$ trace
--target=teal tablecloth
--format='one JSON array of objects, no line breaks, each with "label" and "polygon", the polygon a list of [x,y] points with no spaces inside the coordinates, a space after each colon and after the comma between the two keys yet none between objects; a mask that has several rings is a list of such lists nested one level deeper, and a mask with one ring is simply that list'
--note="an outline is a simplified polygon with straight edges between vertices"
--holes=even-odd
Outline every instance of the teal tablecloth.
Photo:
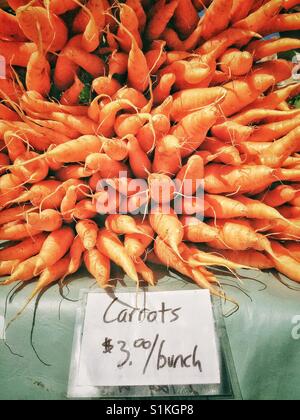
[{"label": "teal tablecloth", "polygon": [[[250,276],[256,280],[243,279],[241,284],[229,277],[223,277],[224,283],[234,285],[240,285],[248,295],[230,286],[225,286],[228,294],[239,302],[240,308],[235,314],[226,319],[226,323],[237,374],[244,399],[300,399],[300,340],[293,339],[292,332],[294,327],[293,322],[300,313],[300,291],[292,290],[282,284],[270,273],[251,272]],[[7,340],[13,351],[23,356],[22,358],[11,354],[0,339],[0,399],[66,399],[68,377],[77,302],[61,301],[57,286],[53,286],[42,298],[38,308],[33,341],[40,357],[51,366],[45,366],[37,359],[30,344],[30,333],[33,305],[7,330]],[[18,294],[9,306],[8,319],[19,309],[34,286],[29,285]],[[71,284],[69,297],[77,299],[81,290],[92,286],[93,280],[83,277],[77,279]],[[0,288],[0,316],[3,315],[5,299],[9,289]],[[172,280],[178,289],[182,288],[183,282]],[[255,280],[261,281],[268,287],[263,291],[263,285]],[[241,273],[249,277],[249,271]],[[293,288],[298,285],[289,283]]]}]

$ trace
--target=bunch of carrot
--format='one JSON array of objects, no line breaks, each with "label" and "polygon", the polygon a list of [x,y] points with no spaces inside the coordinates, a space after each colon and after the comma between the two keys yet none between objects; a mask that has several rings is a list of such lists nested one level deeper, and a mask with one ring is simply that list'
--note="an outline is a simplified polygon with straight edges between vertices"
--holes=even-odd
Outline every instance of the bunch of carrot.
[{"label": "bunch of carrot", "polygon": [[[0,80],[0,241],[15,241],[0,249],[0,276],[9,276],[1,285],[23,282],[39,277],[31,299],[48,286],[78,271],[83,263],[101,287],[109,287],[111,262],[120,266],[137,284],[141,278],[153,286],[156,278],[147,263],[162,264],[188,277],[214,294],[224,296],[217,279],[208,269],[212,265],[234,270],[241,268],[276,269],[300,283],[300,126],[300,111],[290,105],[300,92],[300,83],[281,83],[291,78],[293,67],[291,62],[273,57],[279,53],[300,48],[300,40],[293,37],[264,39],[266,35],[300,29],[300,13],[294,9],[300,1],[286,0],[127,0],[123,2],[104,0],[32,0],[9,0],[10,11],[0,10],[0,53],[6,60],[6,77]],[[196,192],[197,180],[204,180],[204,220],[194,217],[200,212]],[[173,209],[164,213],[163,205],[181,195],[186,196],[181,214]],[[85,84],[81,76],[83,71],[92,81],[89,103],[81,103]],[[153,198],[159,208],[156,213],[137,216],[136,211],[147,204]],[[129,183],[135,178],[145,180],[147,188],[128,192]],[[170,195],[154,194],[156,182],[170,186]],[[129,213],[109,214],[109,208],[121,209],[125,199]],[[108,215],[98,218],[98,203],[106,204]],[[113,182],[115,194],[100,185],[102,179]],[[192,192],[187,196],[184,180],[192,180]],[[53,90],[60,94],[53,99]]]}]

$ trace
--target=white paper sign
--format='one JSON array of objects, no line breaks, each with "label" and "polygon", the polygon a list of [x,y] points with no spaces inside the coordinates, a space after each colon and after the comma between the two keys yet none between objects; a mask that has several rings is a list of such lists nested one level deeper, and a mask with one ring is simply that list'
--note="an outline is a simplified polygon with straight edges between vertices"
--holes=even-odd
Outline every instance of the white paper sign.
[{"label": "white paper sign", "polygon": [[220,378],[219,359],[217,349],[211,301],[208,291],[182,291],[178,292],[124,293],[117,294],[113,297],[105,293],[88,293],[77,382],[78,386],[118,386],[220,384]]}]

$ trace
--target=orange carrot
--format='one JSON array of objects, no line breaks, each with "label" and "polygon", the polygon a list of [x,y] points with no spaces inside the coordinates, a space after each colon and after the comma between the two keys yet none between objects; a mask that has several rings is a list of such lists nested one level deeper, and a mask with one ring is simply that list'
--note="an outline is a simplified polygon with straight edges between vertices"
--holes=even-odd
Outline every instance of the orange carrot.
[{"label": "orange carrot", "polygon": [[229,24],[230,19],[231,15],[231,11],[233,2],[232,0],[214,0],[209,7],[204,16],[202,23],[202,37],[206,40],[210,39],[214,36],[217,35],[226,29]]},{"label": "orange carrot", "polygon": [[253,63],[253,59],[252,54],[246,51],[241,51],[237,49],[231,48],[226,51],[220,58],[221,63],[220,68],[225,74],[229,74],[231,76],[240,76],[245,75],[249,73],[252,67]]},{"label": "orange carrot", "polygon": [[208,242],[215,240],[218,236],[218,231],[214,228],[194,217],[187,216],[183,216],[179,219],[184,227],[184,240],[195,243]]},{"label": "orange carrot", "polygon": [[190,113],[222,101],[226,97],[227,91],[222,87],[217,87],[213,88],[209,88],[189,89],[181,91],[173,95],[174,100],[171,112],[171,116],[173,121],[179,121]]},{"label": "orange carrot", "polygon": [[277,15],[282,7],[282,0],[270,0],[256,11],[249,15],[245,18],[235,23],[234,27],[251,30],[256,32],[260,32],[260,30],[264,29],[265,24],[269,22],[273,17]]},{"label": "orange carrot", "polygon": [[181,153],[182,157],[186,157],[190,155],[198,149],[205,139],[209,129],[213,126],[217,119],[217,109],[214,107],[207,107],[202,110],[194,112],[190,114],[185,117],[175,126],[171,130],[171,134],[175,136],[179,139],[182,148]]},{"label": "orange carrot", "polygon": [[17,19],[20,27],[28,39],[32,40],[37,46],[39,43],[39,34],[36,26],[33,24],[33,20],[39,24],[41,30],[42,42],[45,50],[53,52],[61,50],[67,42],[67,28],[64,22],[59,17],[52,13],[47,11],[41,7],[33,7],[30,5],[26,5],[26,6],[18,8],[16,12]]},{"label": "orange carrot", "polygon": [[106,229],[101,229],[98,235],[97,244],[97,248],[99,252],[103,254],[108,258],[121,267],[122,267],[126,274],[138,284],[138,276],[133,262],[127,253],[123,245],[116,235]]},{"label": "orange carrot", "polygon": [[155,150],[155,154],[152,168],[153,172],[165,174],[171,176],[173,176],[179,171],[181,163],[180,143],[177,137],[169,135],[160,139]]},{"label": "orange carrot", "polygon": [[129,152],[129,158],[130,166],[134,174],[138,178],[147,179],[149,174],[151,171],[151,162],[146,154],[140,146],[136,138],[130,135],[128,144]]},{"label": "orange carrot", "polygon": [[247,206],[240,202],[231,198],[218,195],[205,194],[205,200],[209,207],[205,211],[205,216],[214,218],[223,219],[231,218],[248,217],[248,211]]},{"label": "orange carrot", "polygon": [[208,193],[213,194],[250,192],[256,189],[266,187],[273,183],[276,178],[274,177],[275,171],[271,168],[260,165],[254,166],[242,165],[238,167],[215,164],[210,164],[205,167],[205,189]]},{"label": "orange carrot", "polygon": [[104,255],[98,250],[95,248],[84,252],[84,261],[86,266],[88,270],[93,276],[96,280],[100,287],[103,288],[107,287],[110,279],[110,262],[109,258]]},{"label": "orange carrot", "polygon": [[149,40],[159,39],[161,35],[164,31],[167,25],[174,14],[176,7],[177,9],[178,1],[176,0],[172,0],[171,2],[162,6],[162,8],[158,8],[156,12],[149,21],[146,31],[146,35]]},{"label": "orange carrot", "polygon": [[43,267],[50,267],[57,263],[69,250],[71,246],[75,236],[72,229],[68,227],[63,227],[57,231],[51,232],[43,244],[36,261],[35,268],[35,273],[38,274],[43,270]]},{"label": "orange carrot", "polygon": [[16,245],[6,247],[0,250],[0,261],[4,261],[15,260],[23,261],[39,253],[40,250],[47,236],[45,233],[40,233],[34,237],[25,239],[21,242]]},{"label": "orange carrot", "polygon": [[60,229],[62,225],[62,218],[59,212],[55,210],[51,209],[47,209],[39,213],[28,213],[26,217],[27,221],[28,224],[37,229],[42,230],[47,232],[51,232]]}]

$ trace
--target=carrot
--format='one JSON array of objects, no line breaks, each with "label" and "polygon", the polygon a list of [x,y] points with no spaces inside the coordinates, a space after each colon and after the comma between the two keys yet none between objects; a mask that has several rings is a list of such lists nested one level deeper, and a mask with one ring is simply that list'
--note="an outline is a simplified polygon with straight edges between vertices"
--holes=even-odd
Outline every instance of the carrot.
[{"label": "carrot", "polygon": [[275,83],[279,83],[289,79],[293,70],[294,64],[286,60],[280,59],[274,60],[266,61],[256,65],[253,70],[256,75],[263,75],[264,77],[268,75],[275,78]]},{"label": "carrot", "polygon": [[152,169],[156,173],[161,173],[166,175],[173,176],[179,171],[181,163],[180,143],[177,137],[170,135],[168,135],[160,139],[155,150],[155,154]]},{"label": "carrot", "polygon": [[182,157],[187,157],[197,150],[201,145],[205,139],[207,134],[209,130],[215,123],[217,119],[217,109],[214,107],[207,107],[202,110],[194,112],[186,116],[175,126],[171,130],[171,134],[175,136],[179,139],[182,148],[181,153]]},{"label": "carrot", "polygon": [[220,57],[227,49],[238,42],[242,41],[247,43],[251,38],[256,37],[260,38],[260,35],[256,34],[257,33],[251,31],[238,28],[233,28],[231,27],[205,42],[202,46],[198,48],[195,52],[199,54],[206,54],[214,51],[216,58]]},{"label": "carrot", "polygon": [[[149,71],[147,61],[145,56],[143,52],[139,47],[136,42],[134,38],[132,38],[132,43],[130,51],[128,57],[128,81],[131,86],[139,91],[144,92],[149,86]],[[138,73],[139,77],[135,77]]]},{"label": "carrot", "polygon": [[105,225],[106,229],[118,235],[134,234],[138,234],[142,233],[137,226],[133,217],[125,215],[109,215],[105,221]]},{"label": "carrot", "polygon": [[28,39],[32,40],[37,46],[39,43],[39,34],[36,26],[32,24],[33,20],[39,24],[41,31],[42,41],[44,49],[47,51],[55,52],[61,50],[67,42],[67,29],[65,23],[59,17],[52,13],[47,11],[41,7],[33,7],[30,5],[25,5],[27,6],[19,7],[16,11],[16,16],[20,27]]},{"label": "carrot", "polygon": [[127,0],[126,3],[135,13],[138,19],[138,24],[140,32],[143,32],[144,29],[146,24],[147,18],[145,11],[142,4],[140,0]]},{"label": "carrot", "polygon": [[127,275],[137,283],[139,282],[138,277],[135,266],[133,262],[127,253],[123,245],[116,235],[106,229],[103,229],[99,231],[97,242],[97,249],[108,258],[118,265],[124,270]]},{"label": "carrot", "polygon": [[214,0],[206,12],[203,19],[202,24],[202,37],[206,40],[211,39],[214,35],[218,35],[220,33],[228,27],[230,18],[233,1],[231,0],[228,1],[224,0]]},{"label": "carrot", "polygon": [[12,201],[16,199],[22,194],[24,190],[21,185],[21,182],[17,177],[12,174],[5,174],[0,177],[0,207],[4,207]]},{"label": "carrot", "polygon": [[253,55],[246,51],[241,51],[237,49],[231,48],[226,51],[220,58],[221,63],[220,68],[225,74],[229,74],[231,77],[236,75],[236,77],[245,75],[249,73],[252,67],[253,63]]},{"label": "carrot", "polygon": [[192,279],[198,285],[203,288],[209,289],[211,292],[213,294],[224,297],[224,295],[212,286],[206,276],[201,273],[200,269],[193,269],[188,266],[188,264],[184,263],[174,251],[167,246],[164,242],[158,238],[155,243],[155,253],[157,256],[166,266],[174,269],[180,273]]},{"label": "carrot", "polygon": [[140,146],[136,138],[130,135],[128,144],[129,152],[129,158],[130,166],[134,174],[138,178],[146,179],[151,171],[151,162],[146,154]]},{"label": "carrot", "polygon": [[227,121],[224,123],[213,126],[211,131],[212,135],[225,142],[230,142],[234,144],[242,142],[247,141],[254,131],[253,127],[244,126],[233,121]]},{"label": "carrot", "polygon": [[[209,243],[213,248],[222,249],[229,249],[239,251],[245,251],[249,249],[253,249],[259,251],[266,251],[272,254],[272,250],[269,242],[267,238],[260,234],[255,232],[248,222],[241,221],[237,220],[228,220],[222,221],[221,219],[217,221],[217,225],[219,229],[220,238],[216,241]],[[214,226],[213,222],[210,224]]]},{"label": "carrot", "polygon": [[58,0],[51,0],[53,1],[49,1],[49,10],[53,13],[57,15],[60,15],[65,14],[65,13],[75,9],[79,6],[78,5],[75,0],[62,0],[64,1]]},{"label": "carrot", "polygon": [[252,54],[255,61],[259,60],[263,58],[271,56],[278,53],[300,48],[300,40],[293,38],[279,38],[275,39],[260,41],[255,41],[251,43],[247,46],[247,50]]},{"label": "carrot", "polygon": [[149,195],[152,200],[157,203],[169,204],[174,198],[176,188],[175,184],[172,179],[168,176],[163,174],[159,174],[151,173],[148,178]]},{"label": "carrot", "polygon": [[244,78],[236,80],[225,85],[224,86],[227,92],[226,96],[224,100],[220,105],[220,109],[223,115],[227,117],[232,115],[240,111],[245,107],[253,102],[264,92],[269,88],[275,84],[275,79],[272,75],[255,73]]},{"label": "carrot", "polygon": [[[268,270],[274,268],[274,264],[269,256],[265,255],[264,253],[248,249],[250,250],[243,251],[221,250],[217,250],[217,255],[221,255],[227,260],[231,262],[245,266],[251,267],[262,270]],[[210,250],[213,252],[213,249]]]},{"label": "carrot", "polygon": [[40,233],[34,237],[25,239],[21,242],[17,244],[12,246],[8,246],[0,250],[0,261],[4,261],[15,260],[23,261],[39,253],[40,250],[47,236],[45,233]]},{"label": "carrot", "polygon": [[261,31],[262,35],[266,35],[278,32],[283,32],[288,31],[299,30],[300,24],[300,13],[294,13],[292,14],[278,14],[280,15],[274,17],[268,21],[268,23],[265,22],[265,24]]},{"label": "carrot", "polygon": [[29,151],[19,156],[14,160],[14,165],[11,169],[11,173],[15,175],[19,179],[23,182],[34,184],[43,180],[47,177],[49,169],[48,165],[47,165],[46,161],[41,160],[32,162],[32,160],[39,156],[37,153]]},{"label": "carrot", "polygon": [[17,41],[19,42],[26,41],[26,38],[23,33],[18,24],[17,20],[15,16],[1,9],[0,12],[0,38],[5,40],[8,41]]},{"label": "carrot", "polygon": [[167,73],[162,75],[159,81],[153,92],[154,102],[156,105],[160,104],[170,95],[171,91],[172,88],[175,83],[176,79],[176,75],[173,73]]},{"label": "carrot", "polygon": [[300,266],[298,261],[291,256],[289,251],[283,246],[278,242],[272,241],[271,245],[274,252],[276,256],[276,259],[271,257],[274,263],[275,268],[282,273],[291,279],[299,283],[300,281],[299,270]]},{"label": "carrot", "polygon": [[138,19],[133,9],[126,4],[119,4],[118,7],[120,10],[120,24],[117,33],[117,39],[120,46],[123,51],[128,52],[130,51],[133,40],[140,49],[142,46],[142,40],[138,29],[139,25]]},{"label": "carrot", "polygon": [[168,134],[170,129],[170,122],[169,118],[165,115],[160,113],[155,113],[150,121],[146,124],[141,127],[136,135],[136,137],[141,147],[147,154],[151,153],[154,149],[156,145],[160,140],[164,136]]},{"label": "carrot", "polygon": [[241,193],[243,192],[248,193],[256,189],[266,187],[273,183],[275,179],[274,174],[275,171],[271,168],[261,165],[254,166],[242,165],[238,167],[230,166],[226,166],[218,164],[210,164],[205,167],[205,190],[211,194],[234,193]]},{"label": "carrot", "polygon": [[70,261],[67,273],[67,275],[70,275],[76,273],[79,269],[81,265],[83,255],[86,250],[83,245],[81,240],[79,236],[76,236],[70,248],[70,254],[69,252],[70,257]]},{"label": "carrot", "polygon": [[[66,58],[78,66],[81,67],[95,78],[103,75],[105,71],[105,66],[103,60],[99,57],[86,51],[81,48],[72,45],[68,45],[61,54]],[[74,68],[73,73],[68,77],[73,76],[70,80],[72,83],[74,79]],[[56,73],[60,70],[57,68]],[[61,64],[60,68],[63,66]],[[68,72],[70,70],[67,68]],[[62,85],[62,83],[59,84]]]},{"label": "carrot", "polygon": [[176,214],[174,213],[168,214],[164,214],[157,212],[149,215],[149,221],[154,231],[158,234],[160,238],[168,244],[175,253],[179,255],[179,248],[178,250],[179,244],[183,241],[184,233],[184,229]]},{"label": "carrot", "polygon": [[31,210],[34,208],[30,205],[22,205],[24,206],[12,207],[7,209],[1,210],[0,215],[0,225],[5,224],[12,222],[23,220],[25,216],[26,212]]},{"label": "carrot", "polygon": [[114,131],[118,137],[124,138],[127,136],[135,136],[141,128],[150,118],[149,114],[139,113],[141,114],[122,114],[117,117],[114,124]]},{"label": "carrot", "polygon": [[146,30],[146,35],[149,40],[159,39],[161,35],[164,31],[173,15],[178,5],[178,0],[172,0],[171,2],[162,6],[162,8],[158,8],[156,12],[149,21]]},{"label": "carrot", "polygon": [[38,259],[37,255],[32,257],[24,261],[19,263],[12,272],[9,278],[5,281],[0,283],[0,286],[4,286],[12,284],[19,281],[24,282],[26,282],[32,280],[35,276],[35,266]]},{"label": "carrot", "polygon": [[215,266],[224,267],[230,270],[236,270],[242,268],[250,268],[246,266],[243,266],[239,263],[232,262],[225,259],[221,256],[216,254],[217,253],[212,253],[204,252],[195,248],[188,248],[184,243],[182,246],[183,250],[182,255],[186,255],[188,260],[192,266],[196,267],[200,267],[204,265],[209,266]]},{"label": "carrot", "polygon": [[294,207],[286,205],[278,208],[278,210],[282,216],[286,218],[287,219],[299,218],[300,216],[300,207]]},{"label": "carrot", "polygon": [[182,194],[190,196],[194,195],[197,191],[202,185],[202,181],[204,176],[204,166],[202,158],[196,155],[191,157],[190,157],[186,165],[183,166],[177,174],[176,179],[176,184],[178,189]]},{"label": "carrot", "polygon": [[79,78],[75,75],[75,80],[72,86],[63,93],[60,99],[60,103],[64,105],[77,105],[79,102],[79,97],[84,87],[84,85]]},{"label": "carrot", "polygon": [[135,259],[136,258],[141,257],[151,243],[152,243],[154,234],[153,230],[150,225],[146,222],[137,222],[136,224],[138,228],[142,233],[130,233],[125,235],[124,244],[126,250],[129,256]]},{"label": "carrot", "polygon": [[[8,156],[6,154],[2,153],[0,153],[0,170],[0,175],[5,172],[5,168],[6,167],[10,164],[10,160]],[[4,167],[2,170],[1,168],[3,167]]]},{"label": "carrot", "polygon": [[231,13],[231,22],[234,23],[239,21],[247,17],[249,13],[254,2],[254,0],[244,0],[242,3],[238,0],[233,0],[233,3]]},{"label": "carrot", "polygon": [[213,88],[207,88],[189,89],[181,91],[173,95],[174,99],[171,112],[171,117],[173,121],[179,121],[190,113],[222,101],[226,97],[227,91],[222,87],[217,87]]},{"label": "carrot", "polygon": [[124,141],[120,139],[108,139],[104,142],[103,146],[103,150],[110,159],[117,161],[121,161],[125,160],[128,156],[129,152],[128,150],[127,143]]},{"label": "carrot", "polygon": [[110,76],[117,75],[121,75],[126,73],[127,72],[128,64],[128,54],[121,52],[113,52],[109,58],[108,64],[109,70],[109,74]]},{"label": "carrot", "polygon": [[135,266],[137,273],[141,275],[144,281],[152,286],[156,286],[156,282],[154,274],[152,270],[146,265],[142,259],[138,257],[134,261]]},{"label": "carrot", "polygon": [[113,96],[113,100],[121,100],[125,110],[130,110],[134,107],[141,109],[147,106],[148,102],[144,95],[139,90],[132,88],[124,87],[117,91],[117,93]]},{"label": "carrot", "polygon": [[299,243],[297,242],[288,242],[284,244],[284,246],[289,252],[292,257],[293,258],[298,261],[300,260],[300,254]]},{"label": "carrot", "polygon": [[14,65],[22,67],[27,67],[28,63],[33,52],[37,51],[37,47],[34,43],[28,42],[11,42],[0,40],[0,54],[4,57],[6,62],[10,65]]},{"label": "carrot", "polygon": [[94,277],[101,288],[107,288],[110,278],[110,262],[109,258],[104,255],[95,248],[93,248],[84,252],[84,261],[87,268],[90,273]]},{"label": "carrot", "polygon": [[0,103],[0,118],[1,120],[12,121],[19,121],[19,118],[17,114],[11,109],[4,105],[5,104]]},{"label": "carrot", "polygon": [[0,227],[0,240],[5,241],[19,241],[25,239],[29,237],[32,237],[40,233],[41,231],[30,225],[22,222],[15,222],[17,223],[12,222],[7,224]]},{"label": "carrot", "polygon": [[96,223],[94,221],[90,220],[80,220],[76,225],[76,229],[77,233],[79,236],[85,249],[89,251],[95,248],[97,239],[98,231],[98,227]]},{"label": "carrot", "polygon": [[300,144],[300,127],[298,126],[287,134],[286,136],[276,141],[272,144],[264,151],[262,153],[259,157],[259,161],[264,165],[275,168],[279,168],[284,161],[291,155],[299,150]]},{"label": "carrot", "polygon": [[179,0],[174,15],[174,24],[176,28],[179,32],[185,38],[191,34],[196,28],[199,21],[199,17],[197,12],[191,0]]},{"label": "carrot", "polygon": [[188,264],[183,261],[163,240],[157,237],[154,244],[154,250],[155,254],[164,266],[174,269],[181,274],[185,276],[193,279],[194,277],[191,269]]},{"label": "carrot", "polygon": [[218,237],[218,231],[214,228],[201,221],[195,217],[185,216],[181,216],[180,220],[184,228],[184,241],[187,241],[195,243],[210,242],[214,240]]},{"label": "carrot", "polygon": [[[16,260],[9,260],[5,261],[1,261],[0,264],[0,277],[9,276],[10,276],[13,270],[19,265],[20,261]],[[0,281],[0,285],[1,287],[1,283]]]},{"label": "carrot", "polygon": [[292,201],[295,197],[296,193],[293,187],[288,185],[280,185],[271,190],[270,190],[263,194],[259,197],[262,202],[267,205],[273,208],[275,208],[283,205],[287,203]]},{"label": "carrot", "polygon": [[259,32],[264,29],[266,23],[270,21],[273,17],[277,15],[282,7],[282,0],[269,0],[266,4],[261,7],[256,11],[245,18],[237,22],[232,26],[239,28],[251,30],[255,32]]},{"label": "carrot", "polygon": [[[201,149],[206,150],[210,155],[210,160],[214,160],[230,165],[238,166],[242,163],[241,159],[240,154],[237,148],[233,145],[224,143],[216,138],[211,137],[207,137],[205,141],[201,144]],[[197,153],[201,156],[202,151]]]},{"label": "carrot", "polygon": [[47,152],[43,157],[52,158],[58,162],[65,163],[80,162],[84,162],[91,153],[95,153],[100,151],[103,143],[101,139],[97,136],[91,135],[85,135],[78,138],[65,143],[58,146]]},{"label": "carrot", "polygon": [[205,216],[219,219],[227,219],[243,217],[248,217],[248,209],[246,205],[231,198],[218,195],[205,194],[205,201],[209,206],[205,211]]},{"label": "carrot", "polygon": [[73,186],[74,187],[71,187],[67,190],[65,195],[61,202],[60,209],[60,211],[64,221],[68,223],[72,222],[72,218],[73,212],[77,202],[78,198],[77,188]]},{"label": "carrot", "polygon": [[[98,172],[102,178],[110,178],[119,176],[120,172],[127,173],[129,168],[123,163],[114,160],[109,157],[103,153],[92,153],[86,158],[85,165],[88,171],[90,171],[93,173]],[[86,175],[89,176],[91,175]]]},{"label": "carrot", "polygon": [[73,218],[81,220],[86,219],[90,219],[94,218],[97,214],[97,210],[96,206],[91,200],[85,199],[80,201],[76,204],[76,205],[73,212]]},{"label": "carrot", "polygon": [[51,232],[60,229],[62,225],[62,218],[59,212],[55,210],[51,209],[47,209],[39,213],[28,213],[26,217],[27,221],[27,223],[37,229],[42,230],[47,232]]},{"label": "carrot", "polygon": [[53,232],[51,232],[43,244],[36,261],[35,268],[35,273],[38,274],[43,270],[43,267],[50,267],[56,264],[69,250],[71,246],[75,236],[72,229],[68,227],[63,227]]},{"label": "carrot", "polygon": [[115,79],[111,77],[106,77],[102,76],[93,80],[92,87],[93,85],[93,89],[97,94],[101,95],[101,94],[110,96],[111,97],[116,94],[121,87],[120,83]]},{"label": "carrot", "polygon": [[28,91],[23,94],[20,102],[25,110],[29,110],[37,112],[41,114],[50,114],[56,112],[62,112],[76,116],[83,116],[87,114],[87,108],[84,106],[68,106],[59,104],[55,102],[51,102],[47,101],[39,94],[36,92]]},{"label": "carrot", "polygon": [[157,41],[155,42],[159,45],[156,46],[155,44],[155,48],[148,51],[145,55],[145,56],[149,70],[151,74],[156,74],[165,62],[167,57],[167,53],[164,51],[165,43],[164,41]]},{"label": "carrot", "polygon": [[262,140],[265,142],[276,140],[288,134],[298,126],[300,122],[300,117],[296,117],[290,119],[258,126],[253,133],[249,139],[249,141],[254,142],[261,142]]},{"label": "carrot", "polygon": [[247,217],[251,219],[253,218],[256,219],[267,219],[271,220],[284,219],[278,211],[272,207],[268,205],[257,200],[251,199],[245,196],[239,196],[235,198],[237,201],[245,206],[247,210]]}]

